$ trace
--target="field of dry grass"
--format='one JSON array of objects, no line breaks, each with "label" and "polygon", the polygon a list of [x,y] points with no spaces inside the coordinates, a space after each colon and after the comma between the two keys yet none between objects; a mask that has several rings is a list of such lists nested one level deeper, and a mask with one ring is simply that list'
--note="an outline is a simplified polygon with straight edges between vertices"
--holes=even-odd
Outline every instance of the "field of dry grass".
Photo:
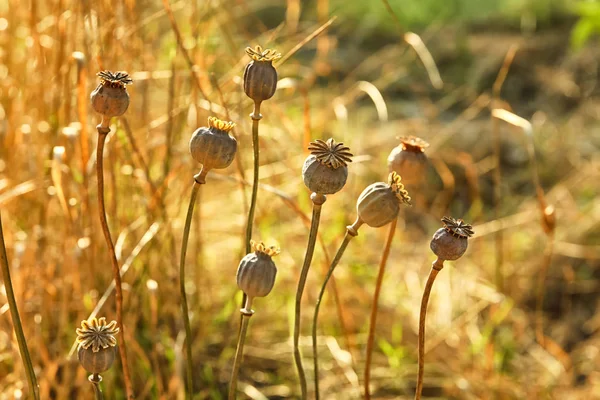
[{"label": "field of dry grass", "polygon": [[[576,53],[569,48],[570,17],[559,18],[526,32],[497,23],[433,24],[413,35],[402,33],[389,12],[383,14],[394,30],[379,30],[372,23],[360,25],[331,11],[327,1],[134,1],[6,0],[0,8],[0,212],[13,284],[42,399],[94,399],[86,371],[78,365],[74,330],[92,314],[116,320],[111,264],[98,218],[96,155],[98,117],[88,100],[100,70],[127,70],[135,82],[127,88],[132,102],[123,117],[113,119],[104,154],[107,215],[123,277],[123,320],[134,389],[138,399],[182,399],[185,395],[185,336],[179,292],[179,260],[184,222],[194,175],[200,170],[187,150],[191,134],[211,116],[236,122],[237,158],[229,168],[211,172],[198,194],[188,249],[186,290],[190,313],[195,399],[225,399],[236,347],[241,293],[236,285],[236,269],[245,252],[245,233],[252,181],[251,101],[242,90],[242,73],[249,60],[243,49],[258,44],[281,51],[278,88],[273,98],[262,103],[260,129],[260,182],[253,238],[280,247],[276,285],[268,298],[255,300],[238,383],[238,398],[268,399],[300,398],[292,345],[295,293],[309,233],[312,202],[300,176],[309,141],[332,137],[347,144],[354,155],[346,186],[324,203],[316,249],[304,294],[301,345],[312,399],[311,319],[320,285],[346,230],[356,217],[356,200],[367,184],[388,179],[387,157],[402,136],[415,135],[429,141],[427,174],[421,185],[406,185],[414,204],[401,209],[382,287],[371,374],[371,397],[377,399],[412,399],[417,377],[417,338],[421,297],[434,256],[428,244],[446,214],[470,222],[475,232],[465,256],[443,268],[433,288],[427,317],[424,399],[600,399],[600,198],[600,47],[594,39]],[[388,230],[364,226],[348,247],[326,292],[319,320],[320,387],[323,399],[362,398],[366,343],[375,282]],[[0,286],[0,399],[31,398],[11,319],[4,280]],[[102,375],[105,399],[125,399],[123,370],[118,358],[113,367]],[[531,125],[530,134],[515,125],[514,113]],[[506,109],[505,120],[492,117],[492,109]]]}]

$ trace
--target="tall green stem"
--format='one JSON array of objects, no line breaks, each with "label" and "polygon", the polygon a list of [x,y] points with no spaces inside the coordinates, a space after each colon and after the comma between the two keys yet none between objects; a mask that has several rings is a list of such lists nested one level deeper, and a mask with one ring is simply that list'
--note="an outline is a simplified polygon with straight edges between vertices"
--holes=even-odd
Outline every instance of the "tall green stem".
[{"label": "tall green stem", "polygon": [[24,364],[30,392],[35,400],[39,400],[39,388],[28,349],[20,317],[12,284],[2,228],[1,214],[0,217],[0,257],[2,270],[2,274],[13,325],[19,348],[20,354]]},{"label": "tall green stem", "polygon": [[[115,248],[112,240],[107,220],[104,196],[103,157],[103,151],[106,139],[110,130],[108,126],[108,121],[103,117],[101,124],[97,126],[98,135],[97,154],[96,152],[98,192],[99,216],[102,229],[109,252],[109,257],[111,262],[115,284],[116,316],[118,325],[122,334],[119,349],[119,353],[123,370],[124,381],[128,400],[135,398],[128,363],[127,351],[122,314],[123,306],[123,297],[120,270],[116,256]],[[116,192],[112,195],[116,196]]]},{"label": "tall green stem", "polygon": [[247,300],[245,304],[245,307],[240,310],[242,320],[234,362],[231,379],[230,379],[228,399],[233,400],[236,398],[236,392],[238,376],[243,356],[243,349],[247,332],[249,321],[254,312],[251,308],[253,299],[246,296]]},{"label": "tall green stem", "polygon": [[303,264],[300,275],[296,294],[295,305],[294,334],[293,342],[294,348],[294,359],[300,382],[302,399],[307,399],[307,383],[305,374],[302,363],[302,358],[299,347],[301,311],[301,303],[302,297],[313,256],[316,242],[320,219],[322,205],[326,200],[326,196],[321,194],[314,193],[310,196],[313,203],[313,211],[307,247]]},{"label": "tall green stem", "polygon": [[185,225],[183,233],[182,246],[180,260],[180,292],[182,313],[183,317],[186,334],[185,346],[186,350],[186,361],[187,365],[186,370],[187,389],[186,394],[187,399],[191,400],[193,396],[193,379],[192,375],[193,367],[192,357],[191,330],[188,308],[187,297],[185,289],[185,260],[187,251],[187,247],[196,198],[201,184],[197,178],[195,177],[187,213]]},{"label": "tall green stem", "polygon": [[389,232],[380,262],[379,268],[373,300],[371,306],[372,307],[371,312],[368,338],[367,342],[365,368],[364,374],[365,400],[370,400],[370,373],[374,341],[378,309],[378,304],[385,270],[397,224],[397,219],[394,219],[390,226]]},{"label": "tall green stem", "polygon": [[314,369],[315,398],[316,400],[320,399],[319,388],[318,351],[317,350],[317,333],[318,315],[321,303],[323,297],[328,283],[333,274],[334,271],[352,238],[357,236],[357,231],[362,222],[359,218],[353,225],[348,227],[344,238],[333,260],[332,261],[318,296],[314,312],[312,324],[312,345]]},{"label": "tall green stem", "polygon": [[438,258],[434,261],[427,281],[423,293],[420,311],[419,325],[418,348],[418,373],[415,397],[415,400],[420,400],[422,394],[424,371],[424,365],[425,327],[427,308],[432,287],[437,275],[443,267],[444,260]]}]

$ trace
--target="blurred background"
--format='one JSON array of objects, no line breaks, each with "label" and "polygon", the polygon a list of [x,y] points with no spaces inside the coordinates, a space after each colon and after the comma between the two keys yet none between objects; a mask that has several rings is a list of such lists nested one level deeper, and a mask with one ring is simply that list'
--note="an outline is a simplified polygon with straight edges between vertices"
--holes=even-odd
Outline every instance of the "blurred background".
[{"label": "blurred background", "polygon": [[[114,120],[104,155],[108,219],[124,273],[124,320],[135,389],[139,399],[182,399],[184,382],[183,331],[178,288],[178,259],[184,220],[194,175],[200,170],[187,151],[191,133],[212,115],[237,122],[238,158],[228,169],[211,172],[199,195],[188,254],[188,292],[192,321],[195,390],[199,399],[225,397],[235,349],[241,295],[235,283],[235,271],[244,251],[244,235],[252,175],[251,102],[241,88],[246,46],[275,48],[285,56],[277,66],[280,79],[276,96],[263,104],[260,131],[261,170],[254,239],[281,246],[276,286],[268,299],[256,299],[239,382],[240,398],[277,399],[300,397],[290,341],[296,284],[307,241],[311,204],[300,173],[310,140],[332,137],[347,144],[355,155],[346,187],[324,204],[319,240],[304,297],[302,345],[310,378],[310,318],[324,274],[346,228],[356,218],[355,201],[366,185],[388,178],[387,156],[402,136],[415,135],[429,141],[427,176],[420,185],[407,186],[414,205],[401,211],[383,284],[372,365],[371,394],[376,399],[412,399],[416,380],[418,313],[423,286],[434,257],[428,245],[444,214],[467,220],[476,231],[465,257],[443,269],[434,286],[428,310],[424,399],[600,399],[600,143],[599,61],[600,1],[551,0],[290,1],[4,0],[0,5],[0,208],[13,280],[43,399],[93,399],[86,373],[70,353],[78,325],[101,303],[100,315],[115,320],[114,295],[102,302],[113,275],[98,221],[95,176],[96,116],[89,105],[89,95],[99,82],[95,74],[102,69],[129,71],[135,83],[128,87],[132,102],[125,116]],[[320,318],[321,391],[328,400],[362,398],[368,323],[378,266],[388,230],[365,227],[350,244],[327,291]],[[28,391],[3,284],[0,288],[0,399],[28,398]],[[106,398],[125,398],[120,363],[102,375]],[[531,122],[531,133],[491,116],[491,109],[505,109]]]}]

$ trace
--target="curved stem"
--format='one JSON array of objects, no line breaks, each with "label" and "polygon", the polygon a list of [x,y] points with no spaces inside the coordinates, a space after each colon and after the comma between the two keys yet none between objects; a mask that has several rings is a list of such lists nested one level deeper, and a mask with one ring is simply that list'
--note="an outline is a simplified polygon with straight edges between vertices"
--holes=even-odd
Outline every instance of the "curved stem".
[{"label": "curved stem", "polygon": [[314,252],[320,220],[321,211],[322,205],[326,199],[325,195],[321,195],[314,193],[311,197],[313,204],[313,211],[307,247],[303,264],[300,275],[296,294],[295,303],[294,334],[293,342],[294,350],[294,359],[300,382],[302,399],[307,399],[307,383],[305,374],[302,363],[302,358],[299,347],[301,308],[301,302],[303,293],[305,286],[308,273],[312,260]]},{"label": "curved stem", "polygon": [[116,256],[115,249],[111,236],[107,221],[104,195],[103,158],[104,143],[111,129],[103,125],[107,125],[104,117],[102,124],[97,126],[98,134],[98,140],[96,157],[97,165],[98,198],[99,210],[99,216],[102,229],[109,252],[109,257],[111,262],[115,284],[116,313],[117,323],[122,333],[119,347],[119,353],[123,370],[124,380],[128,400],[135,398],[133,391],[128,363],[126,341],[122,316],[123,302],[123,297],[120,270]]},{"label": "curved stem", "polygon": [[39,400],[39,388],[25,337],[18,309],[11,278],[2,228],[1,215],[0,216],[0,257],[3,279],[14,329],[18,344],[21,357],[24,364],[29,387],[31,394],[35,400]]},{"label": "curved stem", "polygon": [[238,377],[243,355],[243,349],[247,332],[249,321],[254,312],[251,308],[252,304],[252,298],[248,296],[245,305],[245,307],[240,310],[241,316],[241,324],[237,347],[234,362],[231,379],[230,379],[228,399],[233,400],[236,398],[236,390]]},{"label": "curved stem", "polygon": [[370,400],[370,373],[375,333],[378,310],[378,304],[385,270],[397,224],[397,218],[391,224],[380,262],[374,295],[372,303],[366,352],[366,356],[364,376],[365,400]]},{"label": "curved stem", "polygon": [[318,296],[314,312],[312,324],[312,345],[314,369],[315,399],[320,399],[319,389],[318,353],[317,348],[317,331],[318,315],[322,299],[328,283],[346,248],[353,237],[358,236],[356,231],[362,222],[358,219],[353,226],[347,228],[347,231],[343,240],[330,266]]},{"label": "curved stem", "polygon": [[200,184],[197,180],[194,180],[183,233],[182,245],[180,259],[180,292],[182,313],[183,317],[186,334],[185,346],[186,350],[186,373],[187,387],[186,396],[188,400],[191,400],[193,396],[193,381],[192,377],[193,365],[192,358],[191,329],[188,311],[187,295],[185,289],[185,261],[189,236],[195,203]]},{"label": "curved stem", "polygon": [[438,273],[443,267],[444,260],[438,258],[434,261],[427,281],[424,290],[421,303],[419,323],[418,350],[418,373],[415,397],[415,400],[420,400],[423,386],[424,366],[425,325],[427,308],[428,303],[432,287]]},{"label": "curved stem", "polygon": [[94,392],[94,396],[95,400],[104,400],[104,397],[100,387],[100,382],[102,381],[102,377],[98,374],[91,374],[88,379],[92,384]]}]

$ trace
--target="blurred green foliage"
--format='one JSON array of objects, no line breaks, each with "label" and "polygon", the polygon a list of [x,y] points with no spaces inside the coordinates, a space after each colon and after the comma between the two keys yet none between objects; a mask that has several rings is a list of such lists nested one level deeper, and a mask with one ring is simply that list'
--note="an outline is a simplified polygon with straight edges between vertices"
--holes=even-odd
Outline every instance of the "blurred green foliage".
[{"label": "blurred green foliage", "polygon": [[574,7],[575,14],[579,16],[579,20],[575,25],[571,33],[571,44],[574,49],[581,49],[592,35],[600,33],[600,1],[595,0],[578,1]]},{"label": "blurred green foliage", "polygon": [[[455,22],[464,23],[475,22],[490,19],[496,19],[511,24],[520,23],[522,18],[535,19],[539,24],[550,20],[554,15],[564,15],[568,13],[571,2],[567,0],[492,0],[488,1],[474,0],[423,0],[416,2],[410,2],[399,0],[387,0],[405,29],[413,30],[426,27],[433,23],[450,23]],[[363,23],[376,22],[386,29],[394,30],[394,24],[382,0],[366,1],[358,1],[332,0],[331,4],[334,13],[355,21],[359,24]]]}]

